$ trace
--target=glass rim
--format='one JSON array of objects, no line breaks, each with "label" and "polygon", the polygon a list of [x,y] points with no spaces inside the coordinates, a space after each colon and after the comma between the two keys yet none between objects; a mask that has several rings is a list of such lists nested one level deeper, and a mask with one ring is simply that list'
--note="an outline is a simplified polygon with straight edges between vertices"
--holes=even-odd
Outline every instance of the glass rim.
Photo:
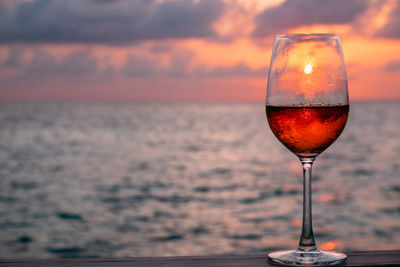
[{"label": "glass rim", "polygon": [[304,39],[313,38],[319,38],[323,37],[328,38],[337,38],[339,37],[338,34],[330,33],[294,33],[292,34],[277,34],[276,37],[277,39],[292,38],[306,38]]}]

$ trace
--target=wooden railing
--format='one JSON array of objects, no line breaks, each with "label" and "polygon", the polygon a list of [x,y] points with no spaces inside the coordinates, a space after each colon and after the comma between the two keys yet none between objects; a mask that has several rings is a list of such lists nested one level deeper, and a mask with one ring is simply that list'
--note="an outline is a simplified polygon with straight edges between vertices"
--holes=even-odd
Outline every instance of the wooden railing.
[{"label": "wooden railing", "polygon": [[[130,266],[135,267],[139,266],[148,267],[182,267],[186,266],[193,267],[258,267],[275,266],[268,262],[265,254],[257,254],[253,255],[217,256],[194,256],[172,257],[143,257],[125,258],[119,259],[115,258],[89,258],[67,259],[46,259],[24,260],[0,260],[0,266],[22,267],[41,266],[46,267],[50,266],[59,267],[70,266],[87,267]],[[354,252],[347,252],[348,258],[346,264],[340,266],[400,266],[400,250],[393,251],[376,251]]]}]

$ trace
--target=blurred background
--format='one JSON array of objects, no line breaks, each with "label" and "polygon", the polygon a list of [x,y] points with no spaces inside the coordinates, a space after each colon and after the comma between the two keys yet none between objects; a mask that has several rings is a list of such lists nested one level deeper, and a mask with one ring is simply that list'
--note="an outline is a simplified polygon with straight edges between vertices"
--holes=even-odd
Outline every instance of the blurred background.
[{"label": "blurred background", "polygon": [[313,222],[317,242],[322,249],[353,250],[399,249],[400,243],[400,123],[400,1],[326,0],[247,1],[241,0],[0,0],[0,258],[105,257],[227,254],[253,253],[296,247],[300,235],[302,204],[301,166],[297,158],[279,143],[269,130],[265,117],[264,102],[268,68],[275,33],[338,33],[341,38],[349,78],[350,118],[342,136],[316,160],[313,175]]}]

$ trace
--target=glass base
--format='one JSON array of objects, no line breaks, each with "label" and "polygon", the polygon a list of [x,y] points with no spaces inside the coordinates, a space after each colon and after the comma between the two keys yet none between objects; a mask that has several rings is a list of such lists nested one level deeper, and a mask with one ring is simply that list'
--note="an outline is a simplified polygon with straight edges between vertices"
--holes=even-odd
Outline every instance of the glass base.
[{"label": "glass base", "polygon": [[318,250],[310,251],[304,251],[297,249],[293,250],[283,251],[278,251],[267,254],[270,261],[272,263],[280,265],[293,266],[320,266],[333,265],[340,264],[345,262],[347,257],[345,254],[338,252],[330,251],[330,252]]}]

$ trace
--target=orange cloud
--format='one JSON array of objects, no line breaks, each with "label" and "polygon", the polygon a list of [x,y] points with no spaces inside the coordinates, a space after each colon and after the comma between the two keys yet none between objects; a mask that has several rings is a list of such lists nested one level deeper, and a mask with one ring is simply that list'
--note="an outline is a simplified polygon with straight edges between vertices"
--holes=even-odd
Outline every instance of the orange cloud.
[{"label": "orange cloud", "polygon": [[[357,13],[346,12],[324,18],[307,18],[305,8],[310,1],[267,1],[223,0],[221,13],[216,13],[211,24],[204,22],[211,35],[203,36],[184,35],[178,38],[174,35],[156,40],[149,38],[142,41],[128,44],[109,45],[102,42],[81,42],[77,39],[75,44],[44,42],[36,45],[21,39],[19,44],[9,44],[11,40],[5,40],[0,47],[0,99],[18,98],[22,96],[36,98],[67,97],[75,98],[84,97],[103,98],[162,99],[197,99],[264,100],[267,81],[267,73],[272,49],[274,33],[285,31],[291,33],[332,32],[340,34],[349,80],[349,92],[352,99],[400,98],[398,87],[400,74],[396,64],[400,61],[398,50],[400,46],[400,38],[387,38],[383,35],[376,36],[383,29],[396,29],[391,26],[396,20],[392,13],[400,7],[397,2],[358,1],[348,4],[346,0],[343,5],[355,5]],[[201,0],[185,4],[179,1],[179,8],[189,8],[192,14],[198,14],[199,10],[190,9],[194,7],[203,7],[208,11],[209,1]],[[277,16],[288,11],[299,5],[304,5],[297,11],[298,15],[287,24],[287,17]],[[255,39],[251,36],[257,27],[267,27],[272,34]],[[65,92],[51,93],[54,88],[67,88],[71,83],[82,92],[75,94],[72,89]],[[273,23],[263,25],[257,17],[270,21],[264,14],[273,14],[278,19]],[[1,7],[7,12],[8,8],[16,10],[23,1]],[[118,6],[113,6],[113,14],[124,11]],[[101,11],[96,19],[102,22]],[[19,94],[15,93],[16,88],[24,93]],[[313,64],[312,71],[316,71],[317,66]],[[36,1],[31,1],[30,6],[34,6]],[[115,87],[125,87],[116,91]],[[111,92],[107,93],[106,84]],[[100,88],[98,81],[102,81]]]}]

